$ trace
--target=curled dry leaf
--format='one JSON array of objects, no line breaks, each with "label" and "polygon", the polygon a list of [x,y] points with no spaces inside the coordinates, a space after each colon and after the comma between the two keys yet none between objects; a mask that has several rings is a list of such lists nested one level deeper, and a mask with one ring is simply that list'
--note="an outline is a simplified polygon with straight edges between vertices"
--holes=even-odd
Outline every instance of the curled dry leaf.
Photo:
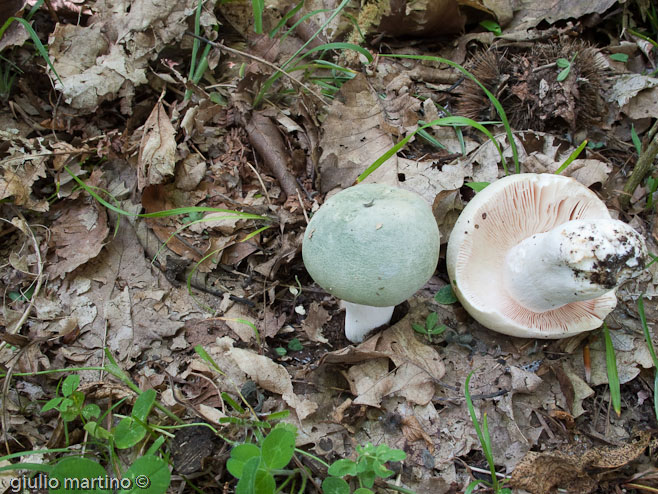
[{"label": "curled dry leaf", "polygon": [[106,212],[96,201],[89,197],[82,197],[75,200],[66,200],[57,204],[53,209],[56,218],[51,227],[50,248],[50,262],[46,270],[53,277],[63,276],[97,256],[103,247],[105,239],[109,231]]},{"label": "curled dry leaf", "polygon": [[[122,96],[121,109],[125,114],[131,111],[130,105],[136,86],[147,83],[146,72],[149,61],[159,56],[162,48],[180,39],[188,28],[185,18],[194,15],[197,0],[186,0],[175,2],[162,2],[155,0],[132,2],[128,0],[118,0],[111,2],[95,2],[92,7],[93,14],[88,26],[69,24],[57,24],[49,40],[49,55],[63,83],[55,82],[57,89],[62,92],[67,103],[77,109],[92,111],[102,102]],[[216,25],[217,21],[209,9],[201,17],[201,24],[205,26]]]},{"label": "curled dry leaf", "polygon": [[586,2],[574,2],[570,0],[555,0],[548,2],[523,2],[517,5],[513,20],[507,27],[508,30],[519,31],[525,31],[530,28],[534,27],[543,21],[552,24],[558,21],[573,18],[578,19],[588,14],[595,13],[604,12],[615,4],[617,0],[594,0]]},{"label": "curled dry leaf", "polygon": [[328,340],[322,334],[322,328],[324,325],[331,317],[328,311],[321,306],[318,302],[312,302],[308,310],[308,315],[302,323],[302,329],[305,333],[310,341],[324,343],[328,343]]},{"label": "curled dry leaf", "polygon": [[534,494],[548,494],[554,492],[557,487],[567,488],[569,492],[577,492],[585,494],[592,492],[597,488],[598,481],[606,472],[596,473],[594,469],[608,469],[619,468],[638,458],[649,445],[651,436],[650,432],[642,432],[632,441],[618,447],[599,447],[587,449],[586,445],[578,444],[565,450],[553,451],[540,453],[536,452],[528,452],[515,468],[512,474],[511,483],[514,487],[524,489]]},{"label": "curled dry leaf", "polygon": [[158,100],[144,126],[143,134],[140,145],[138,164],[138,188],[141,192],[146,186],[162,183],[167,176],[173,175],[175,167],[176,144],[175,140],[176,132],[162,102]]},{"label": "curled dry leaf", "polygon": [[43,145],[40,140],[26,139],[0,129],[0,140],[9,144],[6,153],[9,157],[3,159],[0,165],[0,200],[12,197],[12,202],[18,206],[23,206],[36,211],[48,211],[48,202],[44,200],[37,200],[32,197],[32,185],[40,178],[46,177],[46,162],[50,153]]},{"label": "curled dry leaf", "polygon": [[256,354],[247,350],[236,348],[231,348],[229,352],[232,358],[240,368],[244,372],[263,389],[282,395],[283,400],[290,406],[295,409],[298,417],[301,420],[313,413],[317,408],[317,404],[307,399],[302,398],[294,393],[291,377],[283,366],[275,363],[270,358]]},{"label": "curled dry leaf", "polygon": [[[377,407],[381,406],[381,399],[385,396],[395,395],[402,396],[415,404],[426,405],[436,393],[434,383],[441,379],[445,372],[444,364],[435,349],[419,341],[411,327],[409,318],[405,318],[387,330],[367,340],[355,348],[351,346],[328,354],[322,358],[321,363],[358,363],[347,372],[352,392],[356,395],[355,404],[366,404]],[[393,372],[389,371],[389,359],[397,366]]]},{"label": "curled dry leaf", "polygon": [[[363,74],[359,74],[341,87],[340,98],[335,99],[322,126],[322,138],[320,142],[323,152],[319,162],[321,191],[326,192],[337,186],[347,187],[377,158],[393,146],[394,142],[390,134],[382,129],[387,123],[387,117],[380,99]],[[393,155],[365,181],[397,185],[397,157]]]}]

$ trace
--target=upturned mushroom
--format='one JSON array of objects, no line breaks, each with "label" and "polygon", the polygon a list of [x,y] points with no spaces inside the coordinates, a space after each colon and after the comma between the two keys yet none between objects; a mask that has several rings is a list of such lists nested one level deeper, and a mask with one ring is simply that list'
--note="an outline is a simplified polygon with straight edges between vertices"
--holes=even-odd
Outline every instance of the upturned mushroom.
[{"label": "upturned mushroom", "polygon": [[346,311],[345,330],[347,339],[356,343],[361,342],[371,330],[389,322],[395,306],[406,300],[427,282],[434,272],[438,261],[440,234],[430,207],[423,198],[413,192],[381,184],[361,184],[341,191],[328,199],[314,215],[307,226],[303,241],[302,255],[306,269],[316,283],[341,300]]},{"label": "upturned mushroom", "polygon": [[457,221],[449,239],[447,253],[447,266],[453,289],[463,306],[476,320],[489,329],[514,336],[541,338],[561,338],[598,328],[616,305],[615,288],[644,269],[647,252],[643,238],[631,226],[612,218],[604,203],[590,190],[572,178],[546,174],[520,174],[503,178],[487,186],[467,204]]}]

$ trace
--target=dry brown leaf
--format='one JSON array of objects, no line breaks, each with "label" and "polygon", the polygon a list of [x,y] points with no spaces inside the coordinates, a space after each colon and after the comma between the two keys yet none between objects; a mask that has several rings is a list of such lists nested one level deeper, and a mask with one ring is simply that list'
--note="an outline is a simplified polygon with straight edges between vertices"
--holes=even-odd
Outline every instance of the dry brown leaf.
[{"label": "dry brown leaf", "polygon": [[0,130],[0,140],[10,144],[6,153],[9,157],[0,161],[0,200],[12,197],[12,201],[15,205],[23,206],[36,211],[48,211],[48,204],[46,200],[35,200],[32,196],[32,185],[40,178],[46,177],[45,165],[50,152],[42,146],[41,140],[24,139],[4,130]]},{"label": "dry brown leaf", "polygon": [[389,372],[388,363],[388,359],[384,358],[367,360],[366,362],[350,367],[347,373],[348,382],[352,393],[356,396],[353,403],[357,405],[365,405],[380,408],[382,399],[390,393],[394,382],[394,375]]},{"label": "dry brown leaf", "polygon": [[507,27],[509,30],[520,31],[524,31],[537,25],[543,21],[552,24],[560,20],[573,19],[578,19],[590,13],[603,13],[616,3],[616,0],[595,0],[584,2],[574,2],[570,0],[551,0],[543,2],[524,0],[515,4],[516,9],[514,13],[514,17],[511,22]]},{"label": "dry brown leaf", "polygon": [[309,400],[303,398],[295,394],[292,385],[291,377],[283,366],[275,363],[269,358],[244,349],[234,348],[230,348],[229,353],[232,358],[240,368],[244,372],[263,389],[282,395],[283,400],[296,411],[298,418],[301,420],[313,413],[317,409],[317,404]]},{"label": "dry brown leaf", "polygon": [[138,187],[140,191],[149,185],[154,185],[162,183],[166,177],[174,174],[176,146],[175,138],[176,132],[162,103],[158,100],[143,128],[143,134],[140,145],[138,164]]},{"label": "dry brown leaf", "polygon": [[[395,395],[401,396],[414,403],[425,405],[432,399],[435,391],[435,383],[443,377],[445,370],[443,363],[435,349],[419,341],[411,327],[410,318],[406,317],[390,328],[370,338],[356,347],[351,346],[325,355],[321,360],[321,364],[325,363],[360,364],[350,368],[348,373],[352,390],[357,395],[354,404],[366,404],[377,407],[381,406],[381,397]],[[392,372],[388,368],[388,358],[397,366]],[[377,363],[370,363],[374,359]]]},{"label": "dry brown leaf", "polygon": [[56,218],[51,227],[49,264],[46,271],[53,277],[63,276],[96,257],[102,249],[109,230],[106,212],[93,198],[84,196],[77,199],[61,201],[52,209]]},{"label": "dry brown leaf", "polygon": [[[207,168],[206,162],[202,157],[195,153],[193,154],[188,154],[179,164],[176,170],[175,184],[178,189],[189,191],[195,190],[205,175]],[[186,149],[188,147],[184,145]]]},{"label": "dry brown leaf", "polygon": [[[393,146],[394,142],[390,134],[382,129],[387,120],[379,97],[369,85],[365,75],[359,74],[343,85],[340,92],[341,97],[335,99],[323,124],[320,145],[323,150],[319,165],[321,176],[320,183],[322,192],[326,192],[337,186],[347,187],[376,159]],[[366,181],[397,185],[397,157],[394,155],[378,168]]]},{"label": "dry brown leaf", "polygon": [[415,416],[403,417],[401,424],[403,433],[409,441],[414,442],[422,439],[427,444],[427,448],[431,454],[433,453],[435,448],[431,437],[426,432]]},{"label": "dry brown leaf", "polygon": [[556,488],[560,487],[574,493],[586,494],[595,490],[602,473],[595,473],[593,469],[608,469],[617,468],[627,464],[640,456],[650,443],[651,434],[643,431],[635,440],[619,447],[601,447],[586,449],[586,445],[577,445],[565,450],[540,453],[529,451],[512,472],[511,484],[516,487],[524,489],[534,494],[548,494],[554,492]]},{"label": "dry brown leaf", "polygon": [[318,302],[312,302],[307,312],[307,316],[302,323],[302,329],[310,340],[314,342],[327,343],[328,341],[322,334],[322,329],[323,327],[331,317],[328,311],[321,306]]},{"label": "dry brown leaf", "polygon": [[[91,8],[93,12],[92,18],[86,27],[72,24],[57,24],[49,40],[49,56],[63,82],[55,81],[56,88],[62,92],[67,103],[75,108],[92,112],[101,102],[114,99],[119,95],[124,99],[121,103],[121,111],[127,113],[132,109],[131,102],[136,86],[147,83],[146,72],[149,61],[156,58],[164,47],[180,39],[188,27],[185,20],[194,13],[198,1],[192,0],[164,3],[154,0],[144,0],[137,2],[119,0],[111,2],[95,2]],[[201,25],[206,26],[215,26],[218,22],[210,10],[206,10],[201,17]]]},{"label": "dry brown leaf", "polygon": [[443,190],[437,194],[432,206],[432,210],[440,230],[442,244],[447,243],[451,232],[458,217],[464,207],[464,202],[461,198],[459,190]]}]

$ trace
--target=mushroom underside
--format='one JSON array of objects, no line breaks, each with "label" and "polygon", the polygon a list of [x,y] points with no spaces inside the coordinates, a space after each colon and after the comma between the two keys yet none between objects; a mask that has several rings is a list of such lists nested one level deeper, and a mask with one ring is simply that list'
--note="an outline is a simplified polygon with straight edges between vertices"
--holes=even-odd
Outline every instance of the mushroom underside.
[{"label": "mushroom underside", "polygon": [[448,250],[448,267],[454,289],[462,304],[472,316],[487,328],[515,336],[543,338],[560,338],[599,327],[606,315],[614,309],[616,302],[614,289],[590,300],[575,301],[554,309],[538,312],[526,308],[513,298],[504,287],[503,268],[508,251],[528,237],[551,230],[557,226],[575,219],[610,219],[610,215],[604,204],[590,191],[574,180],[563,177],[553,182],[553,177],[535,175],[530,180],[512,179],[497,189],[496,182],[479,193],[470,211],[465,210],[452,233]]}]

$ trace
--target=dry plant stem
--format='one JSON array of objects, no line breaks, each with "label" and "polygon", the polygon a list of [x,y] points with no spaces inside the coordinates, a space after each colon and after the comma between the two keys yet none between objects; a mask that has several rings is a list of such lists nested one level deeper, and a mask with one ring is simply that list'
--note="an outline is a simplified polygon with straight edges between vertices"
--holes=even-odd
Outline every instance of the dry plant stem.
[{"label": "dry plant stem", "polygon": [[[34,301],[38,295],[44,279],[43,272],[43,262],[36,237],[23,216],[20,212],[17,212],[18,217],[24,224],[30,235],[37,260],[37,265],[36,284],[28,305],[19,320],[13,328],[9,330],[9,334],[16,334],[20,329],[27,319],[34,305]],[[4,341],[0,343],[0,350],[2,350],[6,344]],[[14,224],[3,218],[1,219],[11,224]]]},{"label": "dry plant stem", "polygon": [[59,18],[50,1],[51,0],[45,0],[46,5],[51,17],[55,23],[59,23],[61,22]]},{"label": "dry plant stem", "polygon": [[634,192],[637,187],[650,171],[654,160],[658,152],[658,133],[655,133],[649,144],[644,151],[639,157],[634,169],[627,181],[620,199],[620,203],[623,209],[627,209],[630,205],[631,198]]},{"label": "dry plant stem", "polygon": [[265,162],[279,182],[284,193],[288,196],[296,196],[297,190],[296,180],[288,168],[288,158],[285,148],[284,143],[279,131],[270,118],[259,112],[255,112],[246,127],[250,141],[252,145]]},{"label": "dry plant stem", "polygon": [[239,56],[251,59],[269,67],[278,72],[292,81],[297,85],[305,89],[319,100],[322,104],[326,105],[330,104],[323,98],[321,94],[307,86],[301,81],[274,64],[260,57],[238,50],[228,47],[222,43],[214,42],[190,32],[185,33],[189,35],[211,45],[220,49]]}]

